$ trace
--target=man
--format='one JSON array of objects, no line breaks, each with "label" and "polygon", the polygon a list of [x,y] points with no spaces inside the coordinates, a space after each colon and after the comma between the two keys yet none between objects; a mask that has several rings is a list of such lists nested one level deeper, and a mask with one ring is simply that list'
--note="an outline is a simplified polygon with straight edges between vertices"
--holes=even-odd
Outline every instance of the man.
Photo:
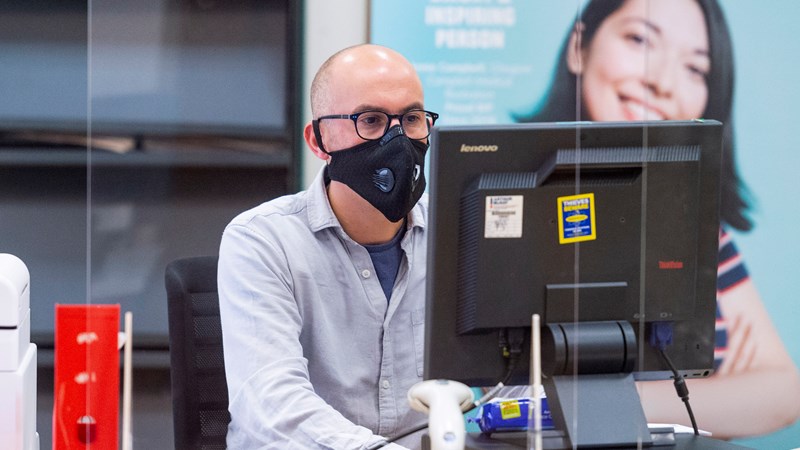
[{"label": "man", "polygon": [[[396,51],[374,45],[359,45],[334,54],[319,70],[311,86],[312,122],[305,125],[304,138],[312,152],[327,163],[308,190],[268,202],[236,217],[224,231],[219,256],[219,293],[231,417],[227,440],[229,448],[324,449],[360,449],[405,432],[427,421],[424,415],[410,410],[406,397],[409,387],[421,380],[424,315],[427,204],[423,163],[435,114],[424,111],[422,85],[412,65]],[[407,446],[419,446],[418,434],[400,442]]]}]

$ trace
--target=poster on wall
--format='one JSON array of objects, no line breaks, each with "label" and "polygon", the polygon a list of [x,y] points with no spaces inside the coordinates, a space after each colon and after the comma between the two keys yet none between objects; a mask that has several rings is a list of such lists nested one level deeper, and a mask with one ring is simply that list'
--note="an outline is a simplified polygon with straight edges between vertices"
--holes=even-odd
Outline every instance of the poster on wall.
[{"label": "poster on wall", "polygon": [[440,114],[445,125],[509,123],[514,107],[524,108],[533,98],[535,52],[526,43],[530,31],[524,28],[535,8],[532,3],[508,0],[466,1],[412,1],[406,2],[372,1],[370,8],[370,42],[384,44],[404,54],[414,63],[426,90],[426,107]]},{"label": "poster on wall", "polygon": [[774,408],[790,411],[772,423],[730,420],[730,433],[738,443],[757,448],[800,448],[800,423],[793,422],[800,399],[793,376],[800,359],[800,335],[790,281],[798,275],[796,249],[800,248],[800,235],[795,229],[798,213],[786,203],[800,191],[794,180],[800,161],[800,137],[796,132],[794,105],[800,102],[800,65],[787,55],[799,54],[800,42],[792,32],[800,15],[800,1],[772,0],[767,4],[753,0],[573,0],[416,0],[404,2],[370,1],[370,41],[391,47],[406,55],[416,67],[425,88],[425,107],[440,114],[439,125],[447,125],[579,120],[643,120],[710,118],[726,123],[726,185],[730,190],[721,213],[727,224],[722,244],[733,243],[739,252],[721,254],[719,305],[728,313],[727,346],[719,348],[731,362],[723,371],[729,378],[759,376],[770,386],[752,387],[752,395],[742,397],[742,390],[730,393],[730,410],[739,410],[742,403],[763,405],[764,415],[751,409],[743,415],[764,417]]}]

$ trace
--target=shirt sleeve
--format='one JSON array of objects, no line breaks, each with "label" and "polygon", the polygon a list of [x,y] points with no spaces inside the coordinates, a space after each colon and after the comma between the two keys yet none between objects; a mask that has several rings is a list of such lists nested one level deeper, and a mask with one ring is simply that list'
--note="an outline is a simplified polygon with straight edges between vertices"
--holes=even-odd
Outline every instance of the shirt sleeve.
[{"label": "shirt sleeve", "polygon": [[719,307],[719,297],[750,278],[743,260],[730,234],[724,228],[720,229],[718,262],[717,295],[718,300],[716,310],[715,337],[714,362],[714,368],[718,370],[727,355],[728,339],[728,324]]},{"label": "shirt sleeve", "polygon": [[749,278],[749,275],[743,260],[733,240],[732,235],[723,229],[720,231],[718,265],[718,273],[717,290],[719,294],[726,292]]},{"label": "shirt sleeve", "polygon": [[317,395],[309,379],[307,364],[299,339],[302,328],[302,318],[293,295],[291,275],[284,254],[268,239],[242,225],[230,225],[223,235],[219,257],[218,283],[226,372],[229,394],[229,409],[232,417],[227,438],[229,448],[292,449],[361,449],[383,439],[366,428],[352,423]]}]

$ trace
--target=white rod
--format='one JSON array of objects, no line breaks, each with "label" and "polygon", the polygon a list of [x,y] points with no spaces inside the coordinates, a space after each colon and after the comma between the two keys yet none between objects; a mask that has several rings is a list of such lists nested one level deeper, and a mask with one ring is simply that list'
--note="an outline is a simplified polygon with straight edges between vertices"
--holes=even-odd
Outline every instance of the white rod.
[{"label": "white rod", "polygon": [[541,394],[542,390],[541,377],[541,347],[540,324],[540,316],[535,313],[532,317],[531,365],[532,389],[532,397],[534,401],[534,450],[540,450],[543,448],[542,432],[542,409]]},{"label": "white rod", "polygon": [[123,391],[122,432],[122,450],[132,450],[132,413],[131,397],[132,387],[132,312],[129,311],[124,314],[124,325],[125,337],[123,371]]}]

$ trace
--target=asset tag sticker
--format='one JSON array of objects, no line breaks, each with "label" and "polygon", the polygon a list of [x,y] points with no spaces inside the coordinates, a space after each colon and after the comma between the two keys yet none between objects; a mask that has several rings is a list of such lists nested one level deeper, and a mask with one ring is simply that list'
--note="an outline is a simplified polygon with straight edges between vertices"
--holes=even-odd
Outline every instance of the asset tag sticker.
[{"label": "asset tag sticker", "polygon": [[557,198],[558,206],[559,243],[565,244],[596,239],[595,208],[594,193],[576,195]]},{"label": "asset tag sticker", "polygon": [[484,238],[522,238],[522,229],[523,195],[498,195],[498,196],[486,196],[485,224],[484,233]]}]

